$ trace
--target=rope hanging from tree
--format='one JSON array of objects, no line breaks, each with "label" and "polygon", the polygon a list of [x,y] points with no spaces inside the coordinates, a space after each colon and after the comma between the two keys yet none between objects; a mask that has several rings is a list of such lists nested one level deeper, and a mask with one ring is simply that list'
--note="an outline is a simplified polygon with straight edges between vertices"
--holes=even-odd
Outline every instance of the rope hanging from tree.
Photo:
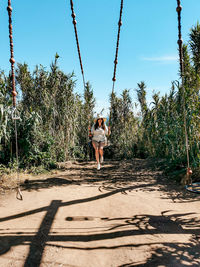
[{"label": "rope hanging from tree", "polygon": [[116,79],[116,70],[118,62],[118,53],[119,47],[120,33],[122,24],[122,20],[123,4],[123,0],[121,0],[120,11],[119,19],[118,24],[118,31],[117,38],[116,49],[114,63],[114,68],[112,81],[113,81],[112,89],[111,100],[111,104],[109,120],[109,126],[111,123],[112,119],[112,115],[113,99],[114,90]]},{"label": "rope hanging from tree", "polygon": [[[120,11],[119,19],[118,24],[118,30],[117,39],[115,56],[114,65],[114,69],[112,81],[113,81],[112,92],[112,96],[114,92],[114,88],[116,79],[116,70],[118,62],[118,52],[119,48],[120,32],[122,24],[122,20],[123,4],[123,2],[125,1],[121,0]],[[82,76],[83,80],[84,87],[85,89],[85,82],[83,66],[81,56],[80,48],[79,44],[77,28],[76,26],[77,22],[75,18],[76,18],[75,12],[74,11],[74,7],[73,0],[70,0],[71,11],[72,13],[71,15],[73,19],[74,30],[75,34],[77,48],[79,59]],[[111,114],[110,113],[109,126],[110,124],[111,118]],[[89,135],[91,135],[90,133],[89,131]]]},{"label": "rope hanging from tree", "polygon": [[71,9],[72,13],[71,15],[73,19],[73,22],[75,35],[77,48],[79,59],[81,70],[83,81],[84,89],[85,87],[85,83],[84,72],[82,62],[81,56],[79,43],[78,36],[77,28],[76,26],[77,22],[75,18],[76,18],[76,16],[74,12],[74,9],[73,0],[70,0]]},{"label": "rope hanging from tree", "polygon": [[18,146],[17,127],[17,122],[16,122],[19,118],[19,116],[16,107],[16,97],[17,95],[15,83],[15,70],[14,66],[15,62],[14,56],[13,45],[12,18],[12,13],[11,0],[8,0],[8,4],[7,8],[9,19],[9,31],[10,49],[10,56],[11,70],[12,88],[12,97],[13,107],[12,114],[12,118],[14,122],[15,136],[16,154],[17,172],[17,184],[18,182],[17,189],[17,193],[16,195],[17,199],[22,200],[23,200],[22,194],[20,189],[19,172],[19,165]]},{"label": "rope hanging from tree", "polygon": [[114,69],[112,81],[113,81],[112,93],[114,93],[114,89],[116,78],[116,69],[118,62],[118,54],[119,46],[120,32],[122,24],[122,20],[123,4],[123,0],[121,0],[120,10],[120,14],[118,24],[118,30],[117,39],[116,50],[114,64]]},{"label": "rope hanging from tree", "polygon": [[191,177],[192,171],[190,167],[189,152],[189,146],[188,139],[187,126],[186,115],[185,98],[185,94],[184,77],[184,73],[183,54],[183,44],[181,30],[181,13],[182,9],[181,5],[180,0],[177,0],[177,6],[176,10],[178,14],[178,37],[179,53],[180,71],[180,73],[182,81],[183,100],[183,111],[184,123],[185,139],[186,151],[187,159],[187,163],[186,182],[192,182],[191,179]]},{"label": "rope hanging from tree", "polygon": [[[125,1],[121,0],[120,11],[119,19],[118,24],[118,30],[117,39],[116,48],[114,64],[114,69],[112,81],[113,81],[112,94],[114,91],[114,87],[116,79],[116,70],[118,62],[118,52],[119,48],[120,32],[122,24],[122,20],[123,4],[123,2]],[[85,89],[85,82],[83,66],[81,56],[80,48],[79,44],[77,28],[76,26],[77,22],[75,18],[76,18],[75,12],[74,11],[74,7],[73,0],[70,0],[71,12],[72,12],[71,16],[72,16],[73,20],[72,22],[74,26],[74,30],[75,34],[77,48],[79,59],[82,76],[83,80],[84,87]]]}]

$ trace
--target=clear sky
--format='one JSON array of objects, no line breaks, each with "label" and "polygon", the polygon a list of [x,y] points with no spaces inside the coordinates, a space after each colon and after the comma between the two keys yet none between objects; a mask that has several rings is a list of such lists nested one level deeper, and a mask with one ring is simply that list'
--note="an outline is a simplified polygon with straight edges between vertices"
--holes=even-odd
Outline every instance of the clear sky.
[{"label": "clear sky", "polygon": [[[136,100],[135,88],[142,79],[147,85],[147,97],[149,102],[154,89],[162,95],[170,91],[171,82],[178,77],[177,25],[176,0],[124,0],[124,4],[118,62],[115,90],[119,96],[123,89],[130,89],[132,98]],[[21,63],[26,62],[32,71],[38,63],[48,68],[53,59],[56,52],[60,55],[59,66],[65,73],[75,72],[77,81],[76,92],[83,94],[83,88],[72,22],[70,6],[70,0],[12,0],[13,14],[13,31],[15,60]],[[78,33],[86,81],[90,81],[97,101],[96,111],[108,106],[109,97],[112,87],[112,78],[119,16],[120,0],[74,0],[74,7],[76,15]],[[0,3],[0,69],[8,72],[10,68],[9,59],[9,49],[8,28],[7,1],[3,0]],[[182,0],[182,25],[183,41],[187,42],[190,29],[200,18],[200,0]]]}]

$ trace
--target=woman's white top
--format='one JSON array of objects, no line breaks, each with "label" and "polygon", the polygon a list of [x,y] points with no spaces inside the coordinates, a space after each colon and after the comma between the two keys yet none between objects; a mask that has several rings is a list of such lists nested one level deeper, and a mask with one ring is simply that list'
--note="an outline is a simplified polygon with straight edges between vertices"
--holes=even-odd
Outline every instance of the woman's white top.
[{"label": "woman's white top", "polygon": [[108,133],[108,128],[105,124],[105,131],[103,128],[99,127],[95,130],[94,125],[93,126],[91,130],[91,132],[93,136],[92,140],[94,141],[101,142],[106,142],[107,139],[106,136]]}]

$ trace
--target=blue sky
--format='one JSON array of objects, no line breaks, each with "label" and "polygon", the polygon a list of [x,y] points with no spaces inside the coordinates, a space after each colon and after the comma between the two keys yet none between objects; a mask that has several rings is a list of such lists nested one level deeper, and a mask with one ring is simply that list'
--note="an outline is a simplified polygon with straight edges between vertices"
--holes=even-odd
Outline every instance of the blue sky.
[{"label": "blue sky", "polygon": [[[118,62],[115,90],[119,96],[123,89],[130,89],[132,99],[136,101],[135,89],[141,80],[145,81],[147,85],[147,98],[150,103],[153,90],[162,95],[170,91],[171,81],[178,78],[177,26],[176,0],[124,0],[124,4]],[[13,31],[15,60],[22,63],[26,62],[32,71],[38,63],[48,68],[53,59],[56,52],[60,55],[59,66],[65,73],[75,72],[77,81],[76,92],[83,94],[83,87],[75,41],[69,0],[22,0],[18,1],[12,0],[13,14]],[[113,63],[114,59],[117,33],[117,25],[119,17],[120,0],[74,0],[74,5],[83,64],[86,80],[91,82],[97,102],[96,111],[108,107],[109,96],[112,88]],[[8,20],[6,8],[8,2],[4,0],[0,2],[0,68],[8,72],[10,68],[9,57]],[[182,0],[182,29],[184,42],[188,41],[190,28],[200,19],[200,0]]]}]

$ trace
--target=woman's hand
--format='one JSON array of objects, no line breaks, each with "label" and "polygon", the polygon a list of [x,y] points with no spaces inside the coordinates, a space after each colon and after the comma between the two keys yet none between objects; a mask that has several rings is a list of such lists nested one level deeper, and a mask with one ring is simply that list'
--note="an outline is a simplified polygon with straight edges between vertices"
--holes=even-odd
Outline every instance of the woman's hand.
[{"label": "woman's hand", "polygon": [[92,135],[91,131],[91,127],[90,126],[88,127],[89,133],[89,138],[92,138],[93,135]]},{"label": "woman's hand", "polygon": [[108,127],[108,135],[110,135],[111,134],[110,127],[109,125]]}]

